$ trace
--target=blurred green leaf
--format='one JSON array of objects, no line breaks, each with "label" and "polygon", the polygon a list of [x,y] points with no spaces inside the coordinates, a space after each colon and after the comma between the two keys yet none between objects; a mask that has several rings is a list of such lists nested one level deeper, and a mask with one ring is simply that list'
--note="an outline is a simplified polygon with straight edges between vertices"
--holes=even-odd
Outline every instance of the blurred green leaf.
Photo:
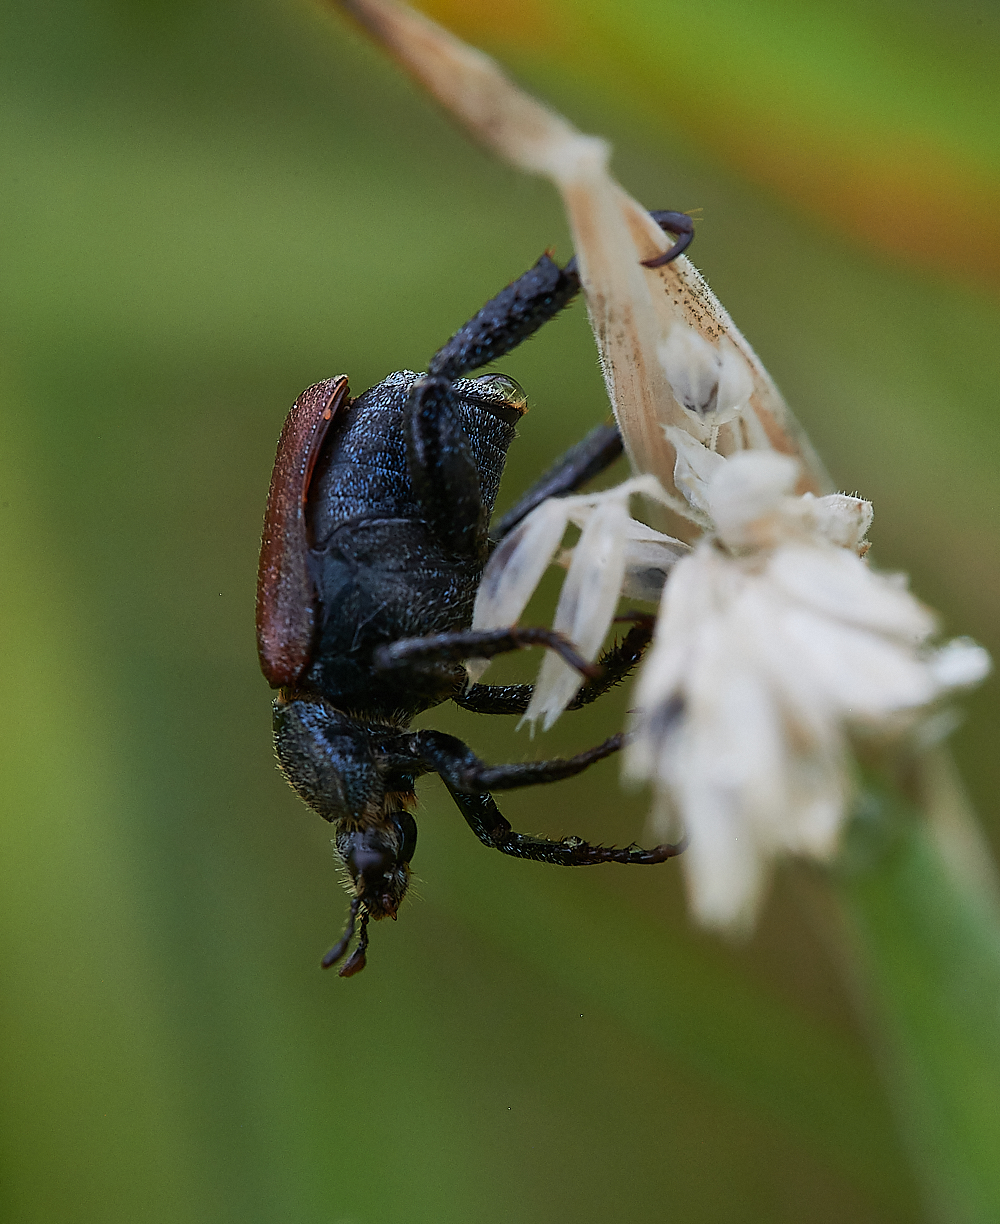
[{"label": "blurred green leaf", "polygon": [[712,0],[695,6],[676,0],[617,5],[607,0],[525,0],[501,10],[484,0],[426,0],[427,11],[477,45],[484,43],[543,71],[553,65],[617,107],[627,106],[640,120],[684,147],[687,157],[723,167],[865,245],[996,288],[1000,274],[1000,228],[993,205],[1000,182],[1000,119],[995,82],[1000,71],[1000,23],[995,6],[980,0],[945,5],[936,2],[797,0]]},{"label": "blurred green leaf", "polygon": [[927,822],[890,791],[867,791],[868,823],[895,828],[895,836],[874,862],[841,874],[840,891],[860,988],[871,1003],[873,1029],[879,1041],[901,1128],[910,1142],[914,1165],[923,1181],[936,1218],[957,1224],[987,1224],[1000,1216],[1000,1118],[996,1106],[1000,1096],[1000,916],[993,898],[980,892],[976,878],[963,879],[948,869],[939,844]]}]

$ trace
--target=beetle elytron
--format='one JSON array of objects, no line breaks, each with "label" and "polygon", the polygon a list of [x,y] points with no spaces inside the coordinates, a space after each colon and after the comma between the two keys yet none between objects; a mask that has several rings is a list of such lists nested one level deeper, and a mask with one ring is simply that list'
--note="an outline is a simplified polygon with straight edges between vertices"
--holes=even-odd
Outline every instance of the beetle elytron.
[{"label": "beetle elytron", "polygon": [[[368,920],[394,917],[405,893],[416,840],[414,779],[431,771],[440,775],[468,824],[483,843],[506,854],[563,865],[660,863],[680,850],[668,844],[650,850],[593,846],[574,836],[555,841],[515,833],[489,793],[570,777],[621,748],[620,734],[572,758],[488,767],[457,738],[430,730],[408,731],[414,715],[448,699],[475,713],[524,713],[532,686],[469,685],[462,661],[539,644],[554,649],[591,679],[569,708],[581,708],[620,681],[636,663],[652,632],[649,618],[642,619],[593,667],[580,658],[566,640],[545,629],[470,630],[475,593],[492,547],[545,497],[571,494],[622,453],[617,428],[601,425],[565,455],[490,531],[490,520],[507,452],[526,401],[518,385],[502,375],[467,376],[510,351],[566,306],[581,288],[575,259],[561,269],[545,254],[530,270],[498,294],[432,358],[426,373],[398,372],[353,400],[344,375],[305,390],[290,411],[279,442],[266,511],[257,595],[258,648],[264,676],[279,692],[274,704],[274,741],[283,773],[306,803],[336,827],[335,847],[353,882],[348,928],[322,961],[327,968],[343,957],[360,916],[359,944],[339,972],[348,977],[365,967]],[[692,240],[691,220],[684,214],[662,211],[651,216],[679,240],[648,267],[674,259]]]}]

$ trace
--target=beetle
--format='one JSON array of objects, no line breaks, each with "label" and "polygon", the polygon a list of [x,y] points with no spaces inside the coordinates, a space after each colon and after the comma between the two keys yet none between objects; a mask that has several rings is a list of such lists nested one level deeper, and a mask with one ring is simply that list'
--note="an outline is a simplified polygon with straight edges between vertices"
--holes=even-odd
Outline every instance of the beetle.
[{"label": "beetle", "polygon": [[[273,709],[274,742],[281,770],[302,800],[335,826],[335,849],[350,878],[351,902],[346,930],[321,961],[327,968],[343,958],[360,918],[357,947],[338,972],[348,977],[365,968],[369,921],[395,917],[407,888],[417,834],[415,780],[428,772],[439,774],[466,821],[483,844],[510,855],[564,865],[661,863],[681,849],[668,843],[651,849],[593,846],[574,836],[555,841],[513,832],[490,793],[570,777],[621,748],[622,734],[570,758],[489,766],[453,735],[408,728],[416,714],[450,699],[466,710],[483,713],[525,713],[532,685],[470,685],[462,660],[539,645],[555,650],[589,679],[569,708],[581,708],[621,681],[638,660],[652,633],[652,618],[643,617],[592,666],[563,637],[542,628],[471,629],[475,593],[492,548],[546,497],[570,494],[611,464],[623,451],[616,426],[601,425],[565,454],[489,531],[506,454],[527,401],[519,385],[502,374],[469,375],[508,353],[566,306],[581,289],[575,257],[562,269],[547,255],[490,301],[433,356],[425,373],[400,371],[353,399],[346,375],[328,379],[304,391],[291,408],[279,440],[265,516],[257,589],[257,647],[264,676],[278,692]],[[658,266],[681,254],[694,234],[687,214],[656,211],[650,215],[678,240],[646,266]]]}]

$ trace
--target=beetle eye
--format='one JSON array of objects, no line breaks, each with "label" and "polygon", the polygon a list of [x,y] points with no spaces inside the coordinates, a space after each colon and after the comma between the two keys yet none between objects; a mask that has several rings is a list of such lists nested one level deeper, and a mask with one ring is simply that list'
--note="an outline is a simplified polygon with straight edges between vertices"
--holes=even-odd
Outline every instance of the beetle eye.
[{"label": "beetle eye", "polygon": [[478,396],[486,400],[499,401],[522,415],[527,409],[527,395],[521,386],[513,379],[505,375],[493,373],[471,380]]},{"label": "beetle eye", "polygon": [[404,811],[393,813],[392,819],[396,826],[400,841],[400,848],[397,854],[397,860],[402,863],[409,863],[415,850],[417,835],[417,826],[413,817],[410,813]]}]

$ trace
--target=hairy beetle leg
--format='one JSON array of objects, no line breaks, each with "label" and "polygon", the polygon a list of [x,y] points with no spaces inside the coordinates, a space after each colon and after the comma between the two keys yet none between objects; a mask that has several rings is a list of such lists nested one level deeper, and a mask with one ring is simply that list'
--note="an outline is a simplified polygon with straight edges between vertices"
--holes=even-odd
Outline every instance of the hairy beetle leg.
[{"label": "hairy beetle leg", "polygon": [[633,844],[627,847],[607,847],[591,844],[577,837],[567,837],[557,841],[515,832],[488,793],[473,795],[455,791],[449,786],[453,799],[469,825],[483,844],[509,856],[566,866],[585,866],[613,862],[625,865],[651,865],[663,862],[681,853],[685,847],[684,842],[660,845],[647,850]]},{"label": "hairy beetle leg", "polygon": [[414,733],[412,741],[416,752],[430,768],[439,774],[453,793],[473,793],[497,789],[514,789],[557,781],[574,776],[595,763],[619,751],[625,742],[625,734],[617,733],[598,745],[572,757],[492,766],[482,761],[461,740],[445,733],[428,730]]},{"label": "hairy beetle leg", "polygon": [[484,305],[432,358],[428,367],[428,376],[456,379],[506,355],[562,310],[580,292],[581,284],[573,259],[563,270],[546,253],[533,266]]},{"label": "hairy beetle leg", "polygon": [[613,862],[629,865],[650,865],[662,862],[682,852],[685,843],[663,844],[647,850],[637,846],[619,847],[594,846],[577,837],[567,837],[558,841],[517,833],[503,816],[489,792],[493,789],[510,789],[561,780],[579,773],[597,761],[611,755],[622,747],[626,736],[619,734],[611,737],[602,744],[570,758],[494,766],[485,765],[463,742],[454,737],[440,732],[424,731],[412,735],[413,746],[428,767],[440,775],[467,823],[482,843],[512,857],[535,859],[556,865],[579,866]]}]

